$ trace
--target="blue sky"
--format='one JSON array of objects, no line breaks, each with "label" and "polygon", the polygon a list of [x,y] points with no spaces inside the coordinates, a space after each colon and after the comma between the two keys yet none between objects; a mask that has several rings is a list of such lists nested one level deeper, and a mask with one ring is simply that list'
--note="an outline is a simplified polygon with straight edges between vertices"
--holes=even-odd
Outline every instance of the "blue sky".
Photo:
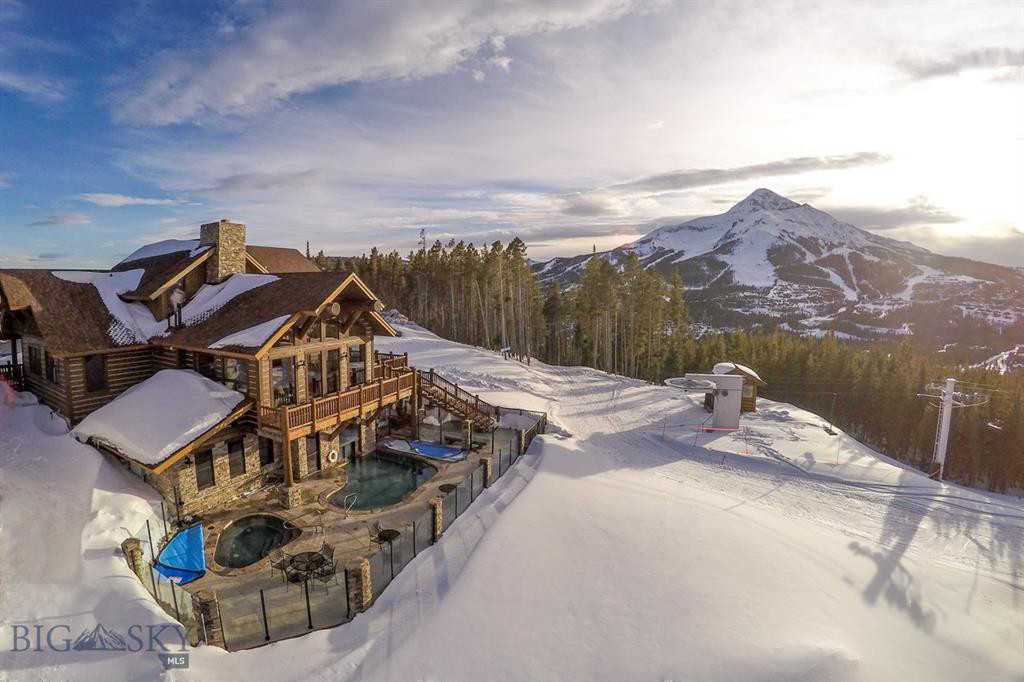
[{"label": "blue sky", "polygon": [[105,267],[149,240],[194,236],[201,222],[225,217],[247,223],[251,242],[356,254],[372,247],[414,249],[421,227],[431,239],[463,238],[478,243],[521,235],[536,259],[625,244],[658,224],[720,212],[762,185],[862,226],[948,254],[1024,266],[1024,5],[1017,3],[678,3],[608,0],[568,3],[281,3],[181,2],[67,3],[0,0],[0,264],[9,267]]}]

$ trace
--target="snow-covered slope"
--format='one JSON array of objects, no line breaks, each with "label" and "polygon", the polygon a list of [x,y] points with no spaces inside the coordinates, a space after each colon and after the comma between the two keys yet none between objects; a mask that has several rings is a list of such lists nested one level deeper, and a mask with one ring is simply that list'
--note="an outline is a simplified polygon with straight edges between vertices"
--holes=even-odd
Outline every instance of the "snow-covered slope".
[{"label": "snow-covered slope", "polygon": [[[822,329],[842,315],[863,322],[914,303],[945,304],[958,317],[965,315],[985,320],[994,325],[1007,325],[1024,318],[1024,277],[1013,268],[938,255],[907,242],[898,241],[857,228],[807,204],[799,204],[762,187],[724,213],[659,228],[630,244],[595,256],[619,265],[632,253],[642,265],[668,274],[677,268],[683,278],[691,305],[714,322],[750,322],[785,319],[805,321],[807,330]],[[571,284],[580,276],[592,254],[535,263],[532,268],[542,280]],[[844,329],[868,337],[893,331],[883,322],[874,330],[871,325]]]},{"label": "snow-covered slope", "polygon": [[1019,344],[1009,350],[1001,352],[974,366],[997,371],[1002,374],[1008,374],[1012,372],[1024,370],[1024,344]]},{"label": "snow-covered slope", "polygon": [[[445,340],[406,323],[402,338],[378,340],[380,350],[408,352],[413,365],[433,369],[495,403],[548,411],[551,428],[499,482],[484,492],[436,545],[421,553],[394,581],[370,610],[345,626],[233,655],[205,647],[193,651],[190,670],[167,673],[175,680],[638,679],[801,680],[1019,680],[1024,670],[1020,647],[1024,634],[1024,513],[1020,500],[936,483],[841,434],[829,437],[818,417],[785,404],[759,400],[760,412],[744,416],[742,432],[695,436],[694,427],[706,417],[696,397],[584,368],[525,364]],[[22,600],[0,600],[0,621],[34,623],[55,615],[88,623],[94,616],[118,630],[117,605],[140,594],[116,553],[117,530],[107,528],[107,546],[98,550],[93,539],[103,526],[123,523],[104,514],[105,505],[124,509],[137,493],[110,464],[73,443],[78,460],[66,460],[60,434],[39,437],[34,429],[47,424],[44,408],[16,408],[1,419],[0,498],[18,506],[0,506],[2,533],[22,543],[39,532],[32,513],[64,513],[60,543],[79,570],[59,582],[50,563],[27,566],[0,554],[4,591],[48,587],[45,610]],[[2,662],[11,679],[95,678],[98,669],[51,652]],[[153,660],[124,653],[122,669],[101,679],[153,679]],[[98,469],[106,497],[89,503]],[[67,474],[50,483],[44,474],[60,465]]]}]

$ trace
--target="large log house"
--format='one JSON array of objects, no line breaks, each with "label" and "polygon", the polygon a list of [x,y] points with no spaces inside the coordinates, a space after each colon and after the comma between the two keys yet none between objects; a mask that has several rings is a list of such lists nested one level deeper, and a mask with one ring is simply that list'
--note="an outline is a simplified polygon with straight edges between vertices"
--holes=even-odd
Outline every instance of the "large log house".
[{"label": "large log house", "polygon": [[[194,372],[237,392],[237,405],[214,424],[168,453],[130,456],[110,442],[92,440],[154,486],[183,515],[213,509],[239,494],[281,481],[283,502],[289,506],[298,500],[294,482],[374,448],[377,419],[391,413],[416,414],[417,380],[401,356],[383,357],[373,351],[374,334],[397,334],[380,314],[381,302],[355,274],[343,272],[323,272],[294,249],[245,246],[245,225],[223,220],[202,225],[199,240],[161,242],[143,248],[107,272],[0,269],[0,338],[11,340],[14,363],[1,371],[74,424],[115,401],[128,389],[157,379],[162,370]],[[159,420],[165,407],[148,390],[124,396],[122,405],[142,419]]]}]

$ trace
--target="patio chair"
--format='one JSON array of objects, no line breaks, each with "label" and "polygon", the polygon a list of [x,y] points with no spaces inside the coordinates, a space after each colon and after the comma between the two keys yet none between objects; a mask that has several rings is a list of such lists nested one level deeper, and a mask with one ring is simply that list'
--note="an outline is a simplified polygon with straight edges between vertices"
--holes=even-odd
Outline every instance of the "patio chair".
[{"label": "patio chair", "polygon": [[272,571],[276,570],[281,572],[283,581],[287,582],[286,570],[290,564],[291,558],[290,556],[281,550],[275,550],[269,554],[270,560],[270,566]]},{"label": "patio chair", "polygon": [[381,548],[381,543],[379,538],[382,528],[379,522],[376,521],[366,526],[370,537],[370,549],[373,549],[374,544]]},{"label": "patio chair", "polygon": [[325,592],[329,593],[327,587],[327,583],[332,580],[334,581],[336,585],[339,584],[337,574],[337,561],[331,561],[330,564],[325,564],[324,566],[317,570],[310,576],[312,580],[315,580],[323,584],[325,588]]},{"label": "patio chair", "polygon": [[333,560],[334,554],[334,547],[327,543],[325,541],[319,551],[326,559],[329,562]]}]

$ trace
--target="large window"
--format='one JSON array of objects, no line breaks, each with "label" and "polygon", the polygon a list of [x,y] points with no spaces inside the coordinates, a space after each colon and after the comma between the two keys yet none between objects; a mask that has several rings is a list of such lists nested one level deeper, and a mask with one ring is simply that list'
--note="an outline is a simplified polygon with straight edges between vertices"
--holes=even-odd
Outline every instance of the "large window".
[{"label": "large window", "polygon": [[317,322],[313,322],[307,336],[308,341],[313,342],[318,342],[322,340],[321,331],[321,325],[320,321],[315,321]]},{"label": "large window", "polygon": [[289,346],[294,345],[294,331],[290,329],[281,336],[275,344],[275,346]]},{"label": "large window", "polygon": [[61,386],[62,380],[62,369],[61,362],[52,356],[48,351],[44,351],[45,371],[45,375],[48,381]]},{"label": "large window", "polygon": [[41,355],[39,347],[31,345],[28,348],[28,353],[29,371],[34,374],[38,375],[41,374]]},{"label": "large window", "polygon": [[216,379],[216,357],[210,354],[204,353],[196,353],[195,358],[195,368],[198,373],[210,379]]},{"label": "large window", "polygon": [[360,363],[364,362],[364,344],[356,344],[349,347],[349,359],[350,363]]},{"label": "large window", "polygon": [[196,481],[198,490],[203,490],[215,486],[212,450],[208,449],[195,453],[195,469]]},{"label": "large window", "polygon": [[84,361],[85,385],[87,392],[93,392],[107,389],[106,356],[101,354],[94,355],[86,356]]},{"label": "large window", "polygon": [[340,324],[335,320],[329,320],[325,322],[325,337],[332,339],[340,339]]},{"label": "large window", "polygon": [[242,439],[236,439],[228,442],[228,453],[229,473],[232,478],[236,477],[245,473],[246,469],[244,443]]},{"label": "large window", "polygon": [[340,391],[340,353],[338,349],[333,349],[326,352],[326,366],[325,370],[326,386],[326,390],[328,394],[334,393]]},{"label": "large window", "polygon": [[248,393],[249,385],[248,372],[249,366],[247,361],[234,358],[224,358],[224,382],[226,386],[244,394]]},{"label": "large window", "polygon": [[260,464],[261,468],[273,464],[275,457],[275,449],[274,442],[272,439],[264,437],[259,437],[259,442]]},{"label": "large window", "polygon": [[321,362],[323,355],[319,352],[306,354],[307,389],[309,397],[323,397],[323,383]]},{"label": "large window", "polygon": [[273,359],[271,370],[271,379],[274,407],[293,404],[295,399],[295,362],[293,357]]}]

